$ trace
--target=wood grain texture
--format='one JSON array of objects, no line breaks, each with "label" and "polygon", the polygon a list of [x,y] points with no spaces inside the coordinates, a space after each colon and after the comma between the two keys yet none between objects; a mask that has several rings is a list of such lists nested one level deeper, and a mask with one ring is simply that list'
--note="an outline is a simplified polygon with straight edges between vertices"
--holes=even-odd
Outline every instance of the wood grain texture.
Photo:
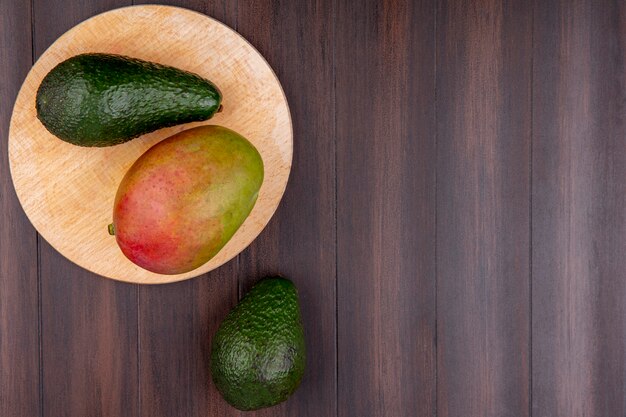
[{"label": "wood grain texture", "polygon": [[237,301],[237,262],[233,261],[214,271],[196,279],[164,286],[143,286],[139,288],[139,363],[140,417],[166,417],[177,416],[194,417],[217,416],[239,416],[239,412],[226,404],[211,382],[209,363],[211,340],[221,322]]},{"label": "wood grain texture", "polygon": [[[223,24],[202,14],[179,8],[156,5],[144,5],[110,11],[91,18],[62,35],[36,62],[17,98],[11,124],[9,146],[12,179],[22,206],[39,233],[56,249],[73,262],[94,273],[117,280],[136,283],[166,283],[191,278],[207,272],[232,259],[258,235],[274,213],[286,186],[292,161],[292,129],[288,106],[279,82],[266,61],[244,38]],[[260,152],[264,165],[264,179],[254,208],[234,235],[212,259],[193,271],[175,275],[161,275],[145,270],[128,260],[108,232],[107,226],[111,223],[113,203],[120,181],[137,158],[157,142],[188,128],[208,124],[218,124],[232,129],[246,137]],[[206,122],[190,123],[156,131],[116,146],[93,148],[75,146],[60,140],[50,133],[37,118],[34,102],[41,81],[57,64],[75,55],[94,51],[126,55],[187,70],[212,80],[222,92],[224,109]]]},{"label": "wood grain texture", "polygon": [[435,412],[435,153],[434,1],[361,1],[359,8],[347,0],[338,3],[336,64],[337,128],[338,350],[338,415],[342,417],[378,416],[432,416]]},{"label": "wood grain texture", "polygon": [[[135,286],[102,279],[70,263],[41,239],[38,257],[34,231],[18,205],[8,173],[6,140],[12,103],[31,63],[31,32],[34,28],[35,57],[76,22],[129,2],[120,0],[34,0],[32,29],[29,2],[0,0],[0,417],[83,417],[331,416],[568,417],[622,417],[626,415],[626,211],[626,7],[620,0],[386,1],[302,0],[160,0],[165,3],[204,12],[237,29],[268,59],[283,85],[294,119],[294,165],[285,197],[272,221],[256,241],[235,260],[200,278],[164,286]],[[241,414],[225,403],[216,391],[208,371],[209,340],[229,310],[260,277],[281,273],[293,279],[300,289],[309,351],[308,368],[302,386],[288,402],[264,411]],[[38,310],[37,256],[40,260],[40,305]]]},{"label": "wood grain texture", "polygon": [[299,1],[253,0],[238,2],[238,31],[245,37],[263,54],[274,69],[283,86],[292,114],[294,133],[294,161],[287,191],[274,218],[255,242],[240,255],[240,298],[259,279],[272,274],[281,274],[293,280],[299,290],[307,345],[307,368],[301,386],[287,402],[273,408],[246,414],[253,416],[279,417],[283,416],[304,417],[335,416],[336,412],[335,261],[335,145],[333,87],[333,4],[331,0]]},{"label": "wood grain texture", "polygon": [[56,417],[95,416],[138,416],[137,307],[137,288],[131,285],[113,282],[87,272],[59,255],[43,240],[40,246],[42,290],[42,318],[43,416]]},{"label": "wood grain texture", "polygon": [[534,33],[533,215],[532,240],[533,272],[532,300],[533,310],[533,396],[533,417],[626,416],[626,200],[626,4],[622,1],[578,1],[535,2]]},{"label": "wood grain texture", "polygon": [[438,1],[437,20],[437,266],[438,416],[520,417],[529,415],[529,338],[530,334],[529,311],[530,178],[532,13],[525,1],[456,1]]},{"label": "wood grain texture", "polygon": [[[137,326],[136,287],[103,279],[82,269],[64,258],[42,239],[40,240],[41,309],[42,393],[42,417],[109,416],[122,416],[136,417],[138,409],[137,374]],[[127,5],[123,2],[78,3],[71,1],[36,0],[33,5],[35,30],[34,41],[36,59],[62,32],[103,9]]]},{"label": "wood grain texture", "polygon": [[7,144],[10,116],[19,87],[32,63],[31,21],[31,10],[28,2],[10,2],[0,1],[0,8],[0,416],[39,416],[41,408],[39,390],[40,384],[38,304],[37,245],[36,232],[29,223],[20,206],[10,180]]},{"label": "wood grain texture", "polygon": [[148,4],[157,4],[181,7],[199,12],[218,20],[223,23],[236,30],[237,26],[237,6],[238,0],[133,0],[133,5]]}]

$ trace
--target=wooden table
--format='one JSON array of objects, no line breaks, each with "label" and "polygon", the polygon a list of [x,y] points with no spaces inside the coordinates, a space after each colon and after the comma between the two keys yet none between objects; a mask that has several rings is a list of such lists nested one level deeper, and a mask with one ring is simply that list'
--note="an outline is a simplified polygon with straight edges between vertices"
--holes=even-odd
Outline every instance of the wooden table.
[{"label": "wooden table", "polygon": [[[0,0],[0,416],[5,417],[155,417],[224,416],[363,417],[446,416],[623,417],[626,411],[626,4],[622,0],[382,1],[181,0],[170,3],[207,13],[239,31],[267,58],[283,84],[293,114],[295,153],[289,186],[277,214],[259,238],[235,260],[203,277],[162,287],[129,285],[97,277],[66,261],[35,233],[17,202],[8,171],[6,139],[11,110],[17,91],[34,60],[64,31],[96,13],[131,4],[131,0]],[[301,291],[309,353],[307,374],[299,390],[287,403],[259,413],[240,413],[226,404],[215,390],[208,372],[208,342],[226,313],[258,278],[278,272],[294,279]]]}]

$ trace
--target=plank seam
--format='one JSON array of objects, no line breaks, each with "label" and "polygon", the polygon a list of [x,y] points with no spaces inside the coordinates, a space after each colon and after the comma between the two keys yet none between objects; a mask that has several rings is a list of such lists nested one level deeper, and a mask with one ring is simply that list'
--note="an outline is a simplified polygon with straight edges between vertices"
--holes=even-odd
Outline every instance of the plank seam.
[{"label": "plank seam", "polygon": [[338,388],[339,380],[339,328],[338,281],[339,274],[338,273],[338,169],[337,134],[337,89],[336,64],[337,34],[336,30],[337,26],[337,0],[332,1],[333,27],[332,63],[333,81],[333,132],[335,140],[334,153],[334,208],[335,244],[335,417],[339,417],[339,392]]},{"label": "plank seam", "polygon": [[43,355],[43,334],[42,323],[43,325],[42,316],[42,291],[41,268],[40,243],[40,237],[38,233],[36,233],[37,271],[37,303],[38,313],[37,317],[38,335],[38,346],[39,384],[39,413],[40,417],[44,416],[44,384]]},{"label": "plank seam", "polygon": [[[44,385],[43,354],[43,348],[42,293],[41,267],[40,242],[41,237],[37,231],[35,231],[36,252],[37,288],[37,324],[38,346],[38,366],[39,370],[38,374],[39,380],[38,394],[39,410],[39,416],[44,417]],[[30,7],[31,39],[31,62],[33,66],[35,63],[35,23],[34,0],[30,0]]]},{"label": "plank seam", "polygon": [[140,330],[141,325],[140,314],[141,310],[140,305],[140,288],[139,284],[135,284],[136,292],[136,303],[137,325],[136,343],[137,377],[137,417],[141,417],[141,400],[142,396],[141,387],[141,351],[140,347],[141,343]]},{"label": "plank seam", "polygon": [[434,0],[434,34],[433,38],[434,52],[434,77],[433,81],[434,87],[434,146],[435,159],[434,180],[435,209],[434,212],[434,264],[435,294],[434,309],[435,317],[434,322],[435,326],[434,333],[435,369],[434,376],[435,395],[434,404],[434,417],[438,416],[438,347],[438,249],[438,162],[438,135],[437,118],[438,102],[437,79],[438,54],[437,45],[437,22],[438,18],[437,13],[439,4],[438,0]]},{"label": "plank seam", "polygon": [[530,133],[529,156],[529,238],[529,308],[529,316],[528,367],[528,403],[528,416],[532,417],[533,391],[533,382],[532,378],[533,372],[533,337],[533,268],[532,257],[533,251],[532,247],[533,243],[533,220],[532,216],[533,206],[533,153],[534,131],[534,50],[535,10],[535,0],[531,4],[531,48],[530,71]]}]

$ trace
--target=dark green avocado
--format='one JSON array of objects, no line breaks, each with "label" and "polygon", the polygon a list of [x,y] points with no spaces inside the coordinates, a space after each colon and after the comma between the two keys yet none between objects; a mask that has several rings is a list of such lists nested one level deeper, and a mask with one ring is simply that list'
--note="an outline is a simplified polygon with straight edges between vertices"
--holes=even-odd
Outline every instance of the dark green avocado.
[{"label": "dark green avocado", "polygon": [[37,91],[36,102],[37,117],[50,132],[66,142],[81,146],[108,146],[122,143],[141,135],[162,128],[190,122],[206,120],[212,117],[220,107],[222,96],[218,88],[211,82],[195,74],[175,68],[119,55],[96,53],[76,55],[59,64],[46,75]]},{"label": "dark green avocado", "polygon": [[279,277],[262,279],[229,314],[220,326],[213,340],[211,356],[211,373],[216,386],[227,402],[239,410],[254,410],[272,406],[284,401],[296,390],[300,383],[305,369],[305,344],[297,291],[291,280]]}]

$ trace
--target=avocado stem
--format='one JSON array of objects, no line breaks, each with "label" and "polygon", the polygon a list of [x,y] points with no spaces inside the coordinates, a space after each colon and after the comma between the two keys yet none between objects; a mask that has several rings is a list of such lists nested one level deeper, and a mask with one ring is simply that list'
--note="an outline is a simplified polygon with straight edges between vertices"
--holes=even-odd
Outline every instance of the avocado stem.
[{"label": "avocado stem", "polygon": [[223,105],[220,104],[220,105],[217,110],[216,113],[222,112],[223,110]]},{"label": "avocado stem", "polygon": [[116,235],[115,234],[115,228],[113,224],[109,224],[108,227],[108,233],[112,236]]}]

